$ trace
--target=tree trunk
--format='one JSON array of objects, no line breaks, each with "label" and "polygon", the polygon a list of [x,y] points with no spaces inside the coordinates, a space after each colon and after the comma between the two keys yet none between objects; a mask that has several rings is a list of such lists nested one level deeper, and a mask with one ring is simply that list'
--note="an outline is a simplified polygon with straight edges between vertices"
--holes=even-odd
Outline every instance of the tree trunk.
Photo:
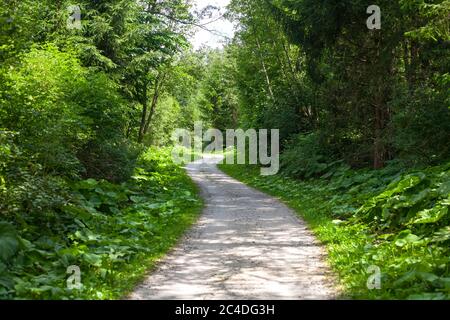
[{"label": "tree trunk", "polygon": [[158,89],[155,88],[155,91],[153,96],[151,105],[150,112],[146,121],[144,131],[144,135],[148,133],[150,126],[150,124],[152,120],[155,113],[157,104],[159,99],[159,94]]},{"label": "tree trunk", "polygon": [[158,77],[155,82],[155,86],[151,105],[150,110],[150,112],[146,121],[144,129],[144,135],[148,133],[149,131],[150,125],[153,119],[159,99],[162,88],[163,87],[166,75],[164,73],[162,76],[158,76]]},{"label": "tree trunk", "polygon": [[[383,168],[388,157],[388,148],[384,139],[384,134],[390,119],[390,112],[388,104],[390,93],[390,85],[388,79],[381,74],[376,73],[379,70],[389,70],[389,76],[391,76],[393,71],[392,68],[392,52],[385,51],[383,58],[382,55],[383,40],[381,34],[378,33],[375,40],[377,44],[377,53],[376,58],[372,72],[375,77],[374,86],[375,84],[375,94],[373,102],[374,112],[374,132],[373,137],[374,141],[373,150],[373,163],[374,169],[379,169]],[[391,57],[386,55],[391,54]]]},{"label": "tree trunk", "polygon": [[258,52],[263,71],[266,79],[266,81],[268,88],[269,93],[272,100],[275,100],[270,79],[265,63],[264,58],[261,52],[262,50],[262,48],[258,38],[255,36],[256,41],[258,48]]},{"label": "tree trunk", "polygon": [[144,138],[145,132],[145,127],[148,110],[147,91],[147,86],[145,85],[143,91],[141,102],[143,107],[142,111],[140,127],[138,137],[138,143],[142,143]]},{"label": "tree trunk", "polygon": [[380,169],[384,167],[385,157],[385,152],[383,143],[382,138],[382,131],[384,127],[382,114],[381,107],[378,103],[374,106],[375,110],[375,117],[374,140],[374,169]]}]

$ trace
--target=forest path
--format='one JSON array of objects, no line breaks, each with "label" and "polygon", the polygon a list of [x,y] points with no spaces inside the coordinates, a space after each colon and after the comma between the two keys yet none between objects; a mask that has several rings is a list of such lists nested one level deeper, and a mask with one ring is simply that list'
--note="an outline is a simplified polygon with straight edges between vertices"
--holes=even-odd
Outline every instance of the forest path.
[{"label": "forest path", "polygon": [[333,299],[337,297],[333,276],[324,260],[325,254],[324,250],[307,228],[305,223],[295,216],[294,212],[276,199],[253,189],[233,179],[220,171],[215,164],[221,161],[222,157],[209,155],[205,159],[207,163],[199,161],[187,165],[187,172],[200,187],[205,201],[205,208],[202,216],[194,227],[168,256],[162,260],[155,271],[130,295],[129,299],[146,300],[167,300],[246,299]]}]

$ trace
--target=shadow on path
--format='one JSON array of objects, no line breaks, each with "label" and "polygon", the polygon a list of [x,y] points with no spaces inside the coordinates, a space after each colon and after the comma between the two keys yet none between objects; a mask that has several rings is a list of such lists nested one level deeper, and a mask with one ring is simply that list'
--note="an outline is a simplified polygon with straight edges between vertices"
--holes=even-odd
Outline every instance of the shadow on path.
[{"label": "shadow on path", "polygon": [[296,217],[291,210],[274,198],[246,186],[221,172],[216,165],[222,158],[218,156],[208,156],[208,163],[194,162],[187,166],[188,173],[201,188],[206,206],[200,220],[184,239],[159,265],[157,269],[130,295],[130,299],[160,300],[249,299],[335,299],[337,294],[334,286],[333,276],[324,261],[324,251],[306,227],[305,223]]}]

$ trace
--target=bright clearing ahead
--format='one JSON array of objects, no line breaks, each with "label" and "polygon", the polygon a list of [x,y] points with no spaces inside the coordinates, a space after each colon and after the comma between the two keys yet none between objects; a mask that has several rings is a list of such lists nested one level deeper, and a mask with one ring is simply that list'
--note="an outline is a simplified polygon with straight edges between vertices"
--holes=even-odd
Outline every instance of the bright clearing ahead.
[{"label": "bright clearing ahead", "polygon": [[231,0],[193,0],[196,6],[196,10],[200,11],[209,5],[220,8],[219,12],[215,11],[212,17],[205,18],[201,23],[207,30],[198,27],[194,36],[192,37],[191,42],[196,50],[204,46],[215,48],[223,47],[223,43],[228,38],[232,38],[234,33],[234,28],[232,23],[224,18],[219,18],[225,13],[227,4],[228,5]]}]

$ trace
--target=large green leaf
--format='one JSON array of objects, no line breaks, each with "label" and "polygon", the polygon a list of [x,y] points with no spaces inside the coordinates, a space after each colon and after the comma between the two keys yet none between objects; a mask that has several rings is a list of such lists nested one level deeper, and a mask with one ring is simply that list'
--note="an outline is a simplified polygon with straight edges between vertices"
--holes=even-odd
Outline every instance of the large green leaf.
[{"label": "large green leaf", "polygon": [[93,266],[100,267],[102,264],[102,256],[100,255],[95,254],[91,253],[85,253],[83,256],[84,261],[85,261],[91,265]]},{"label": "large green leaf", "polygon": [[445,207],[438,205],[433,208],[424,210],[418,213],[417,215],[418,219],[414,220],[414,224],[424,224],[435,223],[439,221],[445,216],[447,215],[448,211],[448,207]]},{"label": "large green leaf", "polygon": [[395,240],[395,245],[399,247],[402,247],[408,244],[415,244],[420,242],[420,237],[419,237],[416,235],[412,234],[410,230],[404,230],[406,231],[402,231],[398,236],[396,242]]},{"label": "large green leaf", "polygon": [[447,226],[434,233],[432,240],[432,241],[437,242],[442,242],[450,240],[450,226]]},{"label": "large green leaf", "polygon": [[19,246],[19,238],[17,233],[15,229],[11,224],[4,222],[0,222],[0,260],[7,262],[8,259],[15,255],[18,250]]}]

